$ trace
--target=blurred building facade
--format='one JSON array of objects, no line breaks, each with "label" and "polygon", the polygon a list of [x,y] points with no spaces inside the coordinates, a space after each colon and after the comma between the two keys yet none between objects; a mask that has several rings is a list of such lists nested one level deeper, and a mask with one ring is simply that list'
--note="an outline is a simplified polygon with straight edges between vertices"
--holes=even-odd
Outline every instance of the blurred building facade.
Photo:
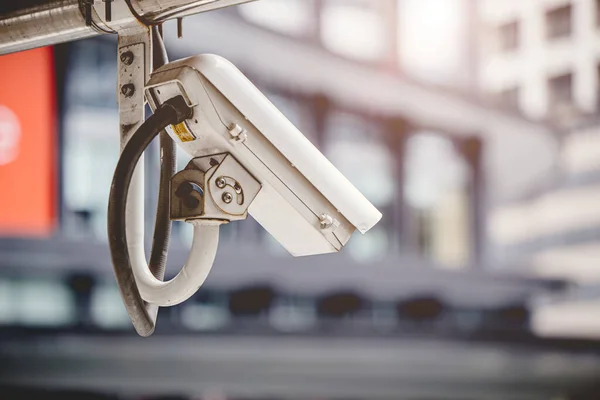
[{"label": "blurred building facade", "polygon": [[[476,309],[468,326],[491,320],[481,315],[502,315],[505,310],[524,309],[512,323],[528,331],[529,301],[554,283],[529,279],[523,272],[513,277],[486,275],[487,266],[499,261],[487,236],[488,211],[497,198],[507,198],[530,186],[553,163],[556,147],[549,128],[457,89],[469,84],[467,79],[449,71],[446,77],[454,86],[409,77],[410,41],[405,37],[424,38],[419,31],[403,30],[405,6],[412,2],[384,1],[345,1],[265,0],[187,19],[183,39],[176,39],[172,25],[164,28],[171,59],[212,51],[233,61],[385,215],[381,223],[366,236],[357,235],[335,260],[323,257],[310,262],[292,259],[252,220],[224,226],[219,254],[223,255],[207,283],[206,293],[217,292],[188,307],[212,312],[185,312],[172,318],[215,318],[206,326],[225,326],[232,312],[227,305],[236,289],[261,287],[264,300],[255,315],[274,313],[277,322],[286,314],[290,320],[317,321],[319,299],[350,292],[364,301],[348,302],[348,311],[380,322],[381,315],[394,316],[387,323],[397,324],[396,315],[405,300],[447,305],[459,313]],[[23,303],[8,295],[6,309],[22,311],[7,312],[6,322],[21,320],[27,302],[42,302],[26,309],[47,321],[80,321],[83,311],[71,302],[70,292],[89,306],[88,317],[100,324],[127,324],[112,278],[106,247],[106,201],[118,150],[116,99],[116,61],[114,36],[61,45],[55,49],[59,122],[60,177],[57,184],[58,223],[54,235],[43,243],[38,240],[18,237],[1,241],[3,263],[19,275],[27,271],[47,277],[58,269],[69,279],[22,281],[25,293],[56,290],[56,305],[27,296]],[[158,148],[151,147],[147,158],[147,233],[151,231],[158,180]],[[176,225],[172,260],[180,260],[191,235],[182,225]],[[437,49],[455,62],[450,71],[460,71],[461,60],[470,58],[464,51],[448,54],[443,41]],[[72,275],[82,274],[98,285],[70,285]],[[459,42],[469,37],[469,30],[456,30]],[[532,159],[527,152],[541,149],[544,153]],[[9,276],[6,287],[17,287]],[[180,167],[188,161],[180,154]],[[453,0],[454,7],[468,2]],[[274,289],[280,296],[268,296]],[[37,252],[39,258],[25,257]]]},{"label": "blurred building facade", "polygon": [[[503,264],[526,268],[543,276],[566,277],[583,286],[568,303],[541,308],[539,325],[550,332],[561,333],[584,328],[588,335],[600,336],[600,324],[594,323],[590,316],[600,310],[600,270],[597,261],[600,257],[600,210],[597,199],[600,193],[600,121],[598,117],[600,93],[600,2],[593,0],[557,0],[503,1],[486,0],[479,3],[478,13],[482,32],[479,42],[479,83],[483,90],[501,106],[520,111],[529,117],[555,126],[560,150],[553,167],[549,169],[546,178],[530,186],[506,201],[498,203],[490,215],[490,237]],[[531,152],[532,157],[538,156],[543,150],[539,149]]]}]

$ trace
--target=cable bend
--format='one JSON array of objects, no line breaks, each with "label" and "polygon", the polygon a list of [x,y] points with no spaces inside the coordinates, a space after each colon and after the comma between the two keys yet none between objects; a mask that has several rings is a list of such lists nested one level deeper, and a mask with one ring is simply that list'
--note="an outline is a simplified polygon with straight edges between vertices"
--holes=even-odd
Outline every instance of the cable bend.
[{"label": "cable bend", "polygon": [[179,273],[172,279],[168,281],[162,281],[153,276],[146,262],[143,246],[137,247],[131,254],[131,265],[140,294],[143,300],[151,304],[159,306],[173,306],[183,302],[195,294],[206,279],[213,265],[218,246],[220,221],[202,221],[198,220],[190,222],[194,225],[193,241],[191,249],[186,262]]}]

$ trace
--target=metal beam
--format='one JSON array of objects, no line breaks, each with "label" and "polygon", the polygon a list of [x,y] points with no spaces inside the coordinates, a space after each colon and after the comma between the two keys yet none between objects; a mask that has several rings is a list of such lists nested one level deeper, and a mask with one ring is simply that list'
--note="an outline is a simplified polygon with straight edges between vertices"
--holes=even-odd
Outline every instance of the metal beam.
[{"label": "metal beam", "polygon": [[[252,0],[117,0],[110,2],[113,16],[108,17],[104,2],[98,1],[86,11],[83,0],[44,0],[46,1],[23,2],[21,7],[0,8],[0,55],[89,37],[105,33],[116,33],[128,28],[144,25],[155,25],[170,19],[181,18],[194,14],[247,2]],[[86,13],[90,14],[86,24]]]}]

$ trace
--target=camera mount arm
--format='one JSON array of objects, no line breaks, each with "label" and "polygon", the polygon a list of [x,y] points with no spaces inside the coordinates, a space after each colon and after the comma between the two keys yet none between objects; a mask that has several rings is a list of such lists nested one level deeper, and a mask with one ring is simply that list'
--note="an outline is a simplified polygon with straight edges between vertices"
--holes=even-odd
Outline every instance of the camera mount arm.
[{"label": "camera mount arm", "polygon": [[[184,101],[176,98],[171,102],[166,103],[137,129],[125,144],[115,171],[109,197],[108,218],[108,230],[109,242],[115,275],[127,310],[138,333],[142,336],[149,336],[154,330],[157,307],[147,307],[139,292],[130,262],[130,253],[136,254],[137,264],[141,263],[140,254],[147,269],[143,245],[143,209],[140,217],[139,203],[131,203],[131,194],[140,196],[139,187],[131,187],[132,181],[139,185],[138,164],[144,151],[152,140],[167,126],[184,120],[190,111]],[[140,222],[142,229],[139,229]]]},{"label": "camera mount arm", "polygon": [[137,332],[142,336],[149,336],[154,330],[157,306],[171,306],[179,304],[193,295],[204,282],[212,267],[218,246],[219,226],[224,223],[247,218],[248,208],[261,189],[261,185],[229,152],[198,157],[191,160],[184,170],[172,177],[170,188],[170,219],[186,221],[194,225],[194,236],[191,251],[185,264],[174,278],[165,282],[154,276],[146,261],[143,244],[143,233],[128,229],[128,224],[139,211],[129,208],[128,198],[136,167],[144,151],[154,138],[169,125],[176,126],[192,117],[192,110],[181,95],[166,101],[139,127],[126,144],[116,167],[109,197],[108,218],[109,243],[114,270],[123,300]]}]

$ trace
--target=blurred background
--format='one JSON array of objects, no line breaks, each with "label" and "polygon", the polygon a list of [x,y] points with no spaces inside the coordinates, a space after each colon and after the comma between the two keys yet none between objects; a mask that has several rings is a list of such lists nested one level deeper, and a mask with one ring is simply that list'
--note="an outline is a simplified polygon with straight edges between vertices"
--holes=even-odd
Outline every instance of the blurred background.
[{"label": "blurred background", "polygon": [[[148,340],[136,336],[121,301],[111,268],[106,231],[107,198],[119,148],[116,90],[116,36],[104,36],[0,57],[0,394],[0,398],[125,399],[226,399],[600,400],[600,11],[599,0],[262,0],[184,19],[182,39],[168,22],[163,29],[170,59],[210,52],[229,58],[383,213],[383,220],[365,236],[357,234],[340,254],[293,259],[253,219],[223,226],[216,264],[206,283],[193,299],[177,307],[160,309],[157,332]],[[146,158],[147,239],[151,237],[158,188],[159,156],[156,142]],[[174,275],[186,257],[192,231],[179,222],[174,228],[167,275]],[[180,169],[189,160],[179,152]]]}]

